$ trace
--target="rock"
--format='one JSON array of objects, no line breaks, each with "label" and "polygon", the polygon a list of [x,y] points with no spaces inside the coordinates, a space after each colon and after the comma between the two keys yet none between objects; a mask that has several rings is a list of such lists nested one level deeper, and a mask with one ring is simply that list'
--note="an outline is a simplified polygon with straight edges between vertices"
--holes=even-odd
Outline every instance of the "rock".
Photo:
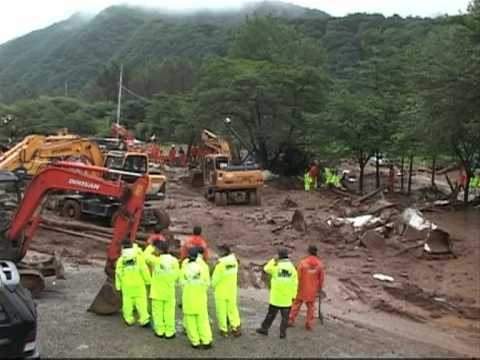
[{"label": "rock", "polygon": [[367,260],[369,262],[374,262],[375,261],[373,257],[368,257]]},{"label": "rock", "polygon": [[360,245],[372,250],[382,251],[381,252],[385,251],[386,243],[385,239],[375,231],[373,230],[369,230],[361,237],[360,241]]},{"label": "rock", "polygon": [[295,211],[292,217],[291,222],[292,227],[297,231],[302,232],[306,232],[307,228],[303,213],[299,210],[295,210]]}]

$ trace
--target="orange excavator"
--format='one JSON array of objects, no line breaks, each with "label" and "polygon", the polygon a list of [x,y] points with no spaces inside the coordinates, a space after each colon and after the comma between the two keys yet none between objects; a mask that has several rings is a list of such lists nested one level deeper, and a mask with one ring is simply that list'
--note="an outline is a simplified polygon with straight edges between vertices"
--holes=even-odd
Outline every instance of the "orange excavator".
[{"label": "orange excavator", "polygon": [[[58,162],[48,166],[43,170],[30,182],[23,195],[19,192],[15,198],[19,204],[17,208],[7,199],[0,199],[0,260],[9,260],[19,263],[26,254],[33,237],[41,221],[40,211],[41,205],[47,194],[56,191],[73,190],[116,198],[122,203],[114,224],[114,229],[111,241],[107,251],[107,260],[105,268],[107,275],[107,280],[90,307],[91,312],[105,314],[114,313],[120,309],[120,297],[113,284],[114,265],[121,252],[121,240],[128,236],[133,241],[136,236],[142,213],[145,195],[148,185],[148,177],[116,170],[70,162]],[[26,287],[34,291],[44,287],[42,275],[32,269],[20,269],[22,280]],[[18,178],[12,172],[0,172],[0,187],[3,191],[0,195],[12,196],[12,190],[21,188],[17,186]],[[133,183],[128,184],[120,180],[114,181],[107,180],[92,173],[111,173],[137,177]]]}]

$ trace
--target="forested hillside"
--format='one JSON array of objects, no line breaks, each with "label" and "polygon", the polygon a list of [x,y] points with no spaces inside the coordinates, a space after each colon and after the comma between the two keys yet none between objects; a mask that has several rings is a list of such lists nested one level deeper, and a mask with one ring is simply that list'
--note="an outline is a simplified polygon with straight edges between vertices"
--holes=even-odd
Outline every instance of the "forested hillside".
[{"label": "forested hillside", "polygon": [[81,95],[87,83],[94,79],[103,67],[116,60],[123,62],[132,71],[151,63],[160,63],[163,59],[174,56],[187,57],[193,61],[199,62],[208,55],[225,55],[237,27],[245,20],[246,16],[269,14],[287,19],[300,18],[323,18],[328,15],[320,11],[310,10],[288,4],[264,2],[236,11],[214,13],[205,11],[192,14],[176,15],[162,13],[161,11],[122,6],[114,6],[106,9],[90,20],[79,14],[64,21],[14,40],[0,46],[0,101],[7,102],[39,95],[55,95],[64,94],[66,81],[71,95]]},{"label": "forested hillside", "polygon": [[358,14],[336,18],[321,12],[281,3],[265,2],[252,5],[240,11],[176,15],[125,7],[108,8],[89,21],[78,16],[0,46],[0,98],[1,136],[19,137],[32,132],[50,132],[59,127],[67,127],[79,134],[107,134],[113,118],[121,63],[124,68],[124,96],[121,121],[141,139],[149,139],[154,133],[161,142],[179,141],[188,142],[205,126],[220,132],[226,131],[222,121],[228,116],[264,166],[283,173],[297,173],[303,166],[307,158],[313,156],[329,161],[338,158],[355,158],[361,171],[372,156],[386,153],[404,163],[419,157],[432,161],[432,167],[440,157],[462,161],[470,177],[480,161],[480,1],[474,0],[465,15],[432,19],[388,17],[376,14]]}]

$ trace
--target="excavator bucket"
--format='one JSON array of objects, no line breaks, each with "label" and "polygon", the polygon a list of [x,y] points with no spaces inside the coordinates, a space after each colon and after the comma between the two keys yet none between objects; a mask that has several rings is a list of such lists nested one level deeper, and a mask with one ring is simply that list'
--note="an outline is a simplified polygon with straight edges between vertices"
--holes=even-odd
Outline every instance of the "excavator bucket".
[{"label": "excavator bucket", "polygon": [[444,230],[437,228],[438,229],[431,230],[428,234],[425,245],[425,249],[428,253],[433,254],[453,254],[452,248],[453,244],[451,239],[449,233]]},{"label": "excavator bucket", "polygon": [[90,306],[86,311],[92,312],[99,315],[109,315],[117,313],[121,308],[121,298],[120,294],[116,289],[112,278],[107,276],[106,280]]}]

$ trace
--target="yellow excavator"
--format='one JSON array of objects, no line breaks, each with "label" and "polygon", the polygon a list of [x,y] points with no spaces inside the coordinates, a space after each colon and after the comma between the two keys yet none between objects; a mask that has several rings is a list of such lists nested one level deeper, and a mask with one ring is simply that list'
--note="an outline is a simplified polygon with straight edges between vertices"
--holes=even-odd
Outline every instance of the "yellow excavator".
[{"label": "yellow excavator", "polygon": [[232,149],[228,141],[220,137],[205,128],[201,134],[195,151],[191,151],[191,147],[187,153],[190,163],[197,163],[197,168],[193,171],[192,184],[195,186],[206,186],[205,196],[210,200],[214,201],[216,205],[221,206],[239,202],[248,203],[252,205],[260,205],[261,202],[259,190],[263,185],[264,182],[262,172],[256,165],[252,165],[234,164]]},{"label": "yellow excavator", "polygon": [[32,135],[26,137],[12,148],[3,154],[0,158],[0,170],[11,171],[17,171],[21,170],[30,176],[34,176],[49,163],[59,159],[76,159],[88,164],[98,166],[103,166],[104,160],[103,154],[97,145],[87,139],[72,135],[65,134],[52,136]]},{"label": "yellow excavator", "polygon": [[[116,170],[123,171],[122,175],[114,174],[106,175],[117,177],[108,180],[121,180],[131,184],[137,177],[147,175],[148,183],[146,194],[146,200],[160,200],[165,197],[166,187],[166,177],[160,173],[151,169],[148,155],[144,153],[117,151],[112,151],[104,155],[96,143],[85,138],[63,132],[52,136],[32,135],[28,136],[0,157],[0,170],[21,173],[33,177],[40,173],[47,165],[60,160],[72,160],[89,165],[103,167]],[[87,196],[80,194],[67,194],[56,198],[53,208],[58,208],[63,216],[76,219],[86,215],[115,220],[120,203],[107,198],[95,196]],[[142,226],[152,226],[160,222],[167,227],[170,220],[164,211],[147,203],[142,220]]]},{"label": "yellow excavator", "polygon": [[75,160],[89,165],[100,166],[122,170],[132,171],[138,174],[147,174],[149,179],[149,186],[147,190],[147,198],[161,198],[164,196],[166,184],[166,177],[163,175],[150,169],[150,165],[148,156],[142,153],[138,153],[117,151],[108,152],[105,156],[95,142],[85,138],[63,132],[56,135],[49,136],[37,135],[31,135],[26,137],[12,148],[3,154],[0,158],[0,170],[15,172],[21,171],[30,176],[35,176],[48,164],[58,160]]}]

